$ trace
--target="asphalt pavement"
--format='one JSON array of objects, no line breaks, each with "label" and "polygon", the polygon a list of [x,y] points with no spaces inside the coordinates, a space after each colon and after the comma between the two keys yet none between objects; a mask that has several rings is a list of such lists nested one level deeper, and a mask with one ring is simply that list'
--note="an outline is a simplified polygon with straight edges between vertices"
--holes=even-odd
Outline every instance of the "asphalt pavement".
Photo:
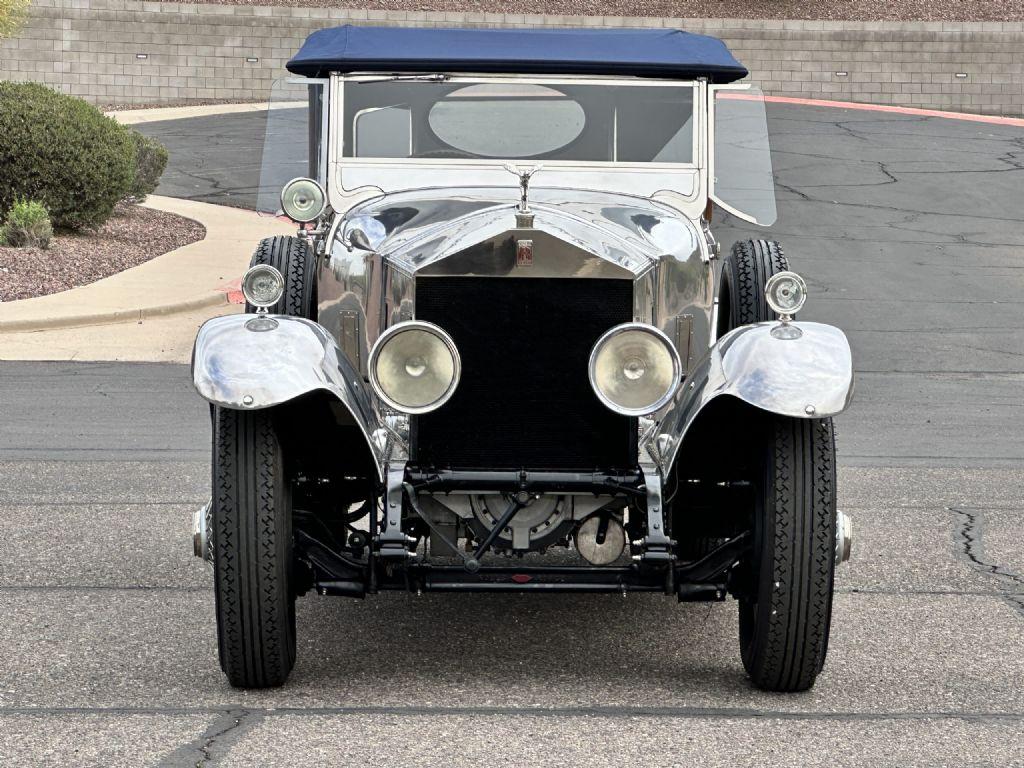
[{"label": "asphalt pavement", "polygon": [[[191,556],[190,513],[209,496],[209,411],[192,391],[185,366],[149,364],[0,363],[0,612],[0,765],[420,765],[977,766],[1024,766],[1024,412],[1022,408],[1024,291],[1024,132],[1020,128],[854,111],[773,105],[770,112],[781,216],[772,231],[811,286],[805,318],[835,323],[851,336],[858,379],[854,406],[838,420],[839,506],[853,516],[857,536],[852,560],[840,569],[829,659],[815,689],[803,695],[768,695],[750,687],[739,660],[735,604],[681,605],[661,596],[384,595],[361,601],[308,597],[298,603],[299,661],[288,685],[269,692],[239,692],[228,687],[217,665],[210,569]],[[252,188],[258,117],[232,116],[141,125],[171,146],[171,167],[159,192],[218,202]],[[724,217],[714,227],[722,242],[764,233]]]}]

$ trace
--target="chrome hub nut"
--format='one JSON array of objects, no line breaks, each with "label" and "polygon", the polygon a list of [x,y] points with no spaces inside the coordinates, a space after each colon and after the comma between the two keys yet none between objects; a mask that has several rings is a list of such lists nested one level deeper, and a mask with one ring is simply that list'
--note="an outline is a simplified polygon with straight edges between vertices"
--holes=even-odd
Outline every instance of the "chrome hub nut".
[{"label": "chrome hub nut", "polygon": [[849,560],[851,554],[853,537],[852,520],[847,514],[837,510],[835,555],[835,561],[837,565]]}]

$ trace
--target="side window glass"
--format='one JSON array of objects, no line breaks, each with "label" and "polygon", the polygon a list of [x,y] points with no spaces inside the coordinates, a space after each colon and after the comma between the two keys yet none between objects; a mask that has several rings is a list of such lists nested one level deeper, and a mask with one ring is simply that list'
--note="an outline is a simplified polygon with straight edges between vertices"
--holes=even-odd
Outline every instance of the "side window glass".
[{"label": "side window glass", "polygon": [[354,117],[354,156],[376,158],[400,158],[412,156],[412,131],[411,112],[408,108],[397,106],[364,109]]}]

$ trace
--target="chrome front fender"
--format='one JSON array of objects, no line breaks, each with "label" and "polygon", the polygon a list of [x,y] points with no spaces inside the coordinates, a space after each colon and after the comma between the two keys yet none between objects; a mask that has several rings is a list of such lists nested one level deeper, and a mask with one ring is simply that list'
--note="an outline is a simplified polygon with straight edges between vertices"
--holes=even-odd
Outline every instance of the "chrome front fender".
[{"label": "chrome front fender", "polygon": [[203,398],[220,407],[244,410],[270,408],[315,391],[325,391],[334,396],[348,411],[365,438],[378,470],[379,479],[383,479],[387,430],[383,430],[361,377],[326,330],[316,323],[305,319],[278,315],[259,317],[248,313],[214,318],[202,324],[193,349],[192,368],[194,386]]},{"label": "chrome front fender", "polygon": [[854,384],[851,350],[845,334],[833,326],[809,322],[789,323],[782,334],[776,321],[736,328],[718,340],[698,363],[677,394],[647,446],[666,476],[671,470],[686,433],[700,411],[714,398],[727,394],[768,412],[799,418],[822,418],[836,415],[847,407],[852,397]]}]

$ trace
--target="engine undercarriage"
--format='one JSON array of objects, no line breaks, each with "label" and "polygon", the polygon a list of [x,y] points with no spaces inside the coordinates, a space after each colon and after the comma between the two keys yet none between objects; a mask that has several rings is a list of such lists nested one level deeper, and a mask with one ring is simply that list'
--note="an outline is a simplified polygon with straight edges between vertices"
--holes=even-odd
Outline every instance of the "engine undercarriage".
[{"label": "engine undercarriage", "polygon": [[[644,558],[649,527],[648,492],[642,473],[605,474],[474,472],[419,472],[411,468],[402,473],[399,495],[382,503],[351,503],[342,514],[333,516],[296,508],[294,516],[296,557],[303,591],[361,597],[382,590],[431,591],[511,591],[662,592],[686,600],[723,600],[733,589],[732,571],[750,547],[750,531],[716,540],[715,547],[691,557]],[[398,503],[400,527],[387,537],[389,504]]]}]

